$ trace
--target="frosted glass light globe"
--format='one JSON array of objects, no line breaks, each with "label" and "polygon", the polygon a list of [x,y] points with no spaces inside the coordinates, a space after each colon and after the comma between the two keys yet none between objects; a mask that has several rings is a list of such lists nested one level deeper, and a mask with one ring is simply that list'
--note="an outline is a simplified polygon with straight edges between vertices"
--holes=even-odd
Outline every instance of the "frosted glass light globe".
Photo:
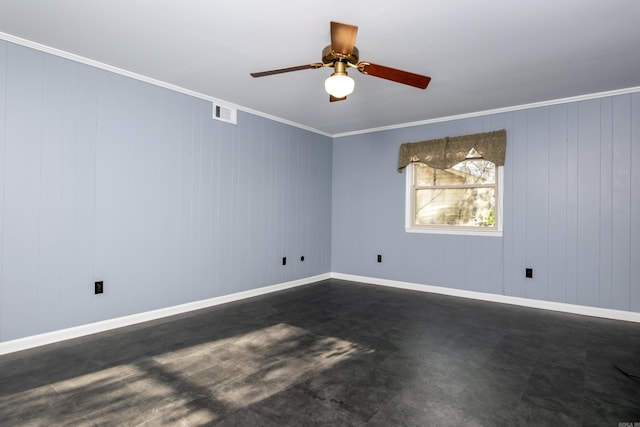
[{"label": "frosted glass light globe", "polygon": [[349,77],[346,73],[342,74],[333,73],[330,77],[325,80],[325,90],[328,94],[333,96],[337,98],[342,98],[350,94],[354,91],[355,86],[355,82],[353,78]]}]

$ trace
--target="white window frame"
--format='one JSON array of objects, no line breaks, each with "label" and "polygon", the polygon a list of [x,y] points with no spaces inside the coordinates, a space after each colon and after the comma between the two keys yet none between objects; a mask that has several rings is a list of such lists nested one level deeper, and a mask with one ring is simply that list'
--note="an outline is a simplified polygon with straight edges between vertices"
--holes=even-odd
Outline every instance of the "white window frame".
[{"label": "white window frame", "polygon": [[488,236],[503,236],[503,166],[496,166],[497,192],[496,196],[497,208],[497,215],[496,228],[492,229],[483,229],[479,227],[475,229],[467,227],[445,226],[427,226],[414,224],[414,214],[415,210],[414,201],[414,179],[414,164],[409,164],[405,169],[406,178],[405,187],[405,231],[412,233],[446,234],[455,235]]}]

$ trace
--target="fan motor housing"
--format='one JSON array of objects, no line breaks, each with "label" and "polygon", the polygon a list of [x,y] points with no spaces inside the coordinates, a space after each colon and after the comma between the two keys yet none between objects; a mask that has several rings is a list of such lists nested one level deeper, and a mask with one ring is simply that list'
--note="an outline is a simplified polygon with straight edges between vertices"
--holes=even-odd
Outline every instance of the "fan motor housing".
[{"label": "fan motor housing", "polygon": [[346,61],[352,64],[357,64],[359,60],[359,53],[358,49],[354,46],[351,54],[347,55],[335,52],[332,49],[330,44],[323,49],[322,54],[322,62],[325,64],[332,64],[337,61]]}]

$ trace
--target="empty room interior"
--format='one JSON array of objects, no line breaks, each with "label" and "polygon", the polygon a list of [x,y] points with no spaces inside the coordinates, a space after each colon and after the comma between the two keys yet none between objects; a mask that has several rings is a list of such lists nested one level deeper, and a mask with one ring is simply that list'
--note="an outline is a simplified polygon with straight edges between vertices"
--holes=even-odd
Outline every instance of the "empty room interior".
[{"label": "empty room interior", "polygon": [[352,1],[295,2],[291,0],[217,2],[0,0],[0,426],[102,425],[125,426],[640,426],[640,2],[634,0],[596,1]]}]

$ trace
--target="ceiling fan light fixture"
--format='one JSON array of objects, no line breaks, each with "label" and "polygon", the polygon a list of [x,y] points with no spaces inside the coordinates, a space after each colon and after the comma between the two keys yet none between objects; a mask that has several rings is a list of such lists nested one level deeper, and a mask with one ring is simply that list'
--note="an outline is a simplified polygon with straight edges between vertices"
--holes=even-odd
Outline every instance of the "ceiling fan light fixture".
[{"label": "ceiling fan light fixture", "polygon": [[359,51],[355,45],[356,34],[358,30],[357,26],[330,21],[331,44],[322,49],[322,62],[306,64],[297,66],[266,71],[250,73],[251,77],[261,77],[308,69],[319,69],[327,67],[334,67],[334,72],[325,82],[325,90],[330,96],[328,101],[332,102],[344,100],[355,90],[355,81],[347,73],[347,68],[354,68],[363,74],[411,86],[425,90],[431,79],[431,77],[359,60]]},{"label": "ceiling fan light fixture", "polygon": [[333,96],[337,98],[341,98],[345,97],[349,95],[354,92],[355,86],[355,82],[353,78],[349,77],[345,71],[344,73],[333,73],[330,77],[325,80],[325,90],[328,94]]},{"label": "ceiling fan light fixture", "polygon": [[325,91],[330,95],[336,98],[343,98],[349,95],[354,91],[355,85],[353,78],[349,77],[346,70],[347,64],[341,61],[338,61],[333,64],[335,72],[330,77],[325,80]]}]

